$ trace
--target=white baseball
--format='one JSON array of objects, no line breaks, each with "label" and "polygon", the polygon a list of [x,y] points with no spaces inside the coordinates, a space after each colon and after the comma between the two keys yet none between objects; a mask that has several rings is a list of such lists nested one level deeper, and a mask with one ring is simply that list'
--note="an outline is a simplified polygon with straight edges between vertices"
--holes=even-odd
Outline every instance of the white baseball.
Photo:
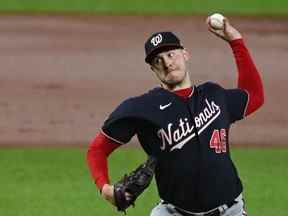
[{"label": "white baseball", "polygon": [[210,24],[212,28],[216,30],[220,30],[224,28],[224,16],[221,14],[219,13],[216,13],[212,14],[209,18],[210,20]]}]

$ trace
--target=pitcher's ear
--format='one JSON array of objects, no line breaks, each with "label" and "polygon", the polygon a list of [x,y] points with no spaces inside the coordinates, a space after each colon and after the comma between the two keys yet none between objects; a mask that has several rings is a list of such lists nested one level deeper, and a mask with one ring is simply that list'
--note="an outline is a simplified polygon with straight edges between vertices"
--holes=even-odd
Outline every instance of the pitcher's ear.
[{"label": "pitcher's ear", "polygon": [[187,62],[191,57],[191,55],[189,51],[185,48],[184,48],[182,52],[183,52],[184,58]]}]

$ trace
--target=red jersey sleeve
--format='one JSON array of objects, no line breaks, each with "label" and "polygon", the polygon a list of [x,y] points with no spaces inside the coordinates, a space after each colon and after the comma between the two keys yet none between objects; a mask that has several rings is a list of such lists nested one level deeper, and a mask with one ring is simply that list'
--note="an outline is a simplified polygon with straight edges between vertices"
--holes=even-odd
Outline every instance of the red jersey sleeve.
[{"label": "red jersey sleeve", "polygon": [[248,94],[248,98],[247,107],[244,115],[246,116],[252,113],[258,109],[264,102],[264,94],[262,81],[259,73],[244,43],[243,39],[238,39],[230,42],[233,52],[237,66],[238,72],[238,88],[245,90]]},{"label": "red jersey sleeve", "polygon": [[109,184],[108,166],[108,162],[107,160],[110,154],[117,148],[121,145],[105,136],[103,133],[98,133],[94,139],[90,144],[87,153],[87,162],[92,176],[98,188],[101,190],[104,185],[105,184]]}]

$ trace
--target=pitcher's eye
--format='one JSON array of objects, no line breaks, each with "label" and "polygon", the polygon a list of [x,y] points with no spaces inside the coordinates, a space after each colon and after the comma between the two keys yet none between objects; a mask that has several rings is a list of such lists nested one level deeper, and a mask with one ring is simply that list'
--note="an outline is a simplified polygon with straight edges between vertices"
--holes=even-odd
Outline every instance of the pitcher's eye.
[{"label": "pitcher's eye", "polygon": [[161,58],[157,57],[155,57],[153,61],[153,64],[158,65],[162,62]]},{"label": "pitcher's eye", "polygon": [[173,52],[169,52],[168,55],[168,57],[172,58],[173,56],[174,58],[175,53]]}]

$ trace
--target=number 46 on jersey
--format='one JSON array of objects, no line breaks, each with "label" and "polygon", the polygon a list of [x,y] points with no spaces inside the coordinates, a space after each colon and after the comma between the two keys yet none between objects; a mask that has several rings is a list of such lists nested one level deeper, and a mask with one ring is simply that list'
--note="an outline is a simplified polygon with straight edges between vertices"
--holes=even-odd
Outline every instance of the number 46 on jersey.
[{"label": "number 46 on jersey", "polygon": [[214,130],[211,137],[210,142],[210,148],[215,149],[215,152],[218,153],[225,153],[227,151],[226,144],[227,141],[226,136],[226,130],[224,129],[214,129]]}]

